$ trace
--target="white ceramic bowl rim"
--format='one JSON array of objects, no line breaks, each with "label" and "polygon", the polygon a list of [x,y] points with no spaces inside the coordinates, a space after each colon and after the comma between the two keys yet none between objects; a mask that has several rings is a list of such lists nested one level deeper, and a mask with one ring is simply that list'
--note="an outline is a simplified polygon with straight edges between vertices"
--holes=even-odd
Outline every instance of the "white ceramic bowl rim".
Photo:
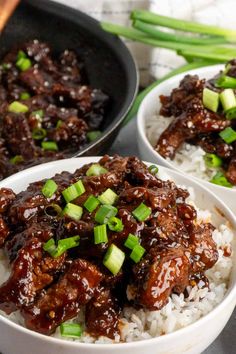
[{"label": "white ceramic bowl rim", "polygon": [[[97,349],[111,349],[115,346],[121,348],[137,347],[146,343],[151,343],[156,342],[160,343],[174,340],[174,339],[180,335],[188,335],[188,331],[199,327],[204,328],[204,323],[214,317],[221,312],[221,308],[228,305],[233,301],[236,301],[236,281],[231,290],[228,289],[221,303],[215,306],[210,312],[193,323],[174,332],[161,336],[148,339],[130,342],[106,344],[88,343],[75,342],[63,340],[62,339],[48,336],[32,331],[14,322],[0,314],[0,321],[19,331],[42,340],[71,347]],[[15,174],[0,182],[0,188],[14,184],[19,179],[23,179],[32,173],[38,171],[42,173],[49,171],[49,170],[53,172],[53,169],[61,165],[61,172],[71,168],[71,164],[75,164],[75,169],[79,168],[78,163],[84,164],[98,161],[101,157],[95,156],[97,157],[81,157],[54,161],[30,168]],[[211,195],[215,201],[221,205],[228,216],[231,220],[232,224],[236,229],[236,218],[231,210],[212,192],[195,180],[192,180],[188,177],[174,170],[162,166],[158,166],[172,178],[176,176],[184,179],[195,187],[202,189],[205,193]],[[145,162],[150,165],[152,163]],[[70,167],[64,167],[68,165]]]},{"label": "white ceramic bowl rim", "polygon": [[[154,95],[156,91],[159,91],[167,85],[165,84],[170,84],[175,83],[177,79],[181,80],[185,75],[192,74],[200,74],[198,75],[204,74],[210,69],[215,68],[217,74],[219,71],[224,69],[224,65],[220,64],[221,65],[213,65],[187,71],[183,73],[174,76],[164,81],[150,91],[144,99],[141,104],[138,111],[137,118],[137,125],[139,133],[148,149],[151,150],[158,159],[163,161],[168,167],[173,169],[188,176],[193,177],[199,181],[203,181],[209,185],[212,185],[212,183],[208,181],[194,176],[188,173],[181,171],[181,169],[172,164],[171,161],[168,161],[161,156],[153,147],[149,141],[147,137],[144,129],[146,120],[145,113],[145,109],[146,103],[149,99],[149,95],[150,96]],[[219,190],[224,191],[225,189],[230,190],[229,188],[215,184],[214,183],[214,187]],[[230,189],[234,193],[236,193],[236,189]]]}]

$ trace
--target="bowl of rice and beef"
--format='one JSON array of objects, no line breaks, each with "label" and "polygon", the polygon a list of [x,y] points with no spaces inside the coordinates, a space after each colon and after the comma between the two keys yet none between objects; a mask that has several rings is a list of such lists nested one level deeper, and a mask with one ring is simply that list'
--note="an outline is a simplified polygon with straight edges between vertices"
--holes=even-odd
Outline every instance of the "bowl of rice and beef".
[{"label": "bowl of rice and beef", "polygon": [[233,60],[225,65],[216,65],[193,70],[176,76],[165,81],[152,90],[143,101],[138,113],[138,142],[141,155],[143,159],[153,161],[197,179],[221,198],[236,212],[236,131],[236,61]]},{"label": "bowl of rice and beef", "polygon": [[200,353],[217,337],[230,317],[236,303],[235,246],[236,219],[228,207],[211,192],[197,182],[173,170],[143,162],[135,157],[89,157],[60,160],[36,166],[20,172],[0,182],[0,329],[1,349],[4,354],[16,354],[51,352],[74,354],[112,353],[141,354],[146,351],[151,354],[160,353]]}]

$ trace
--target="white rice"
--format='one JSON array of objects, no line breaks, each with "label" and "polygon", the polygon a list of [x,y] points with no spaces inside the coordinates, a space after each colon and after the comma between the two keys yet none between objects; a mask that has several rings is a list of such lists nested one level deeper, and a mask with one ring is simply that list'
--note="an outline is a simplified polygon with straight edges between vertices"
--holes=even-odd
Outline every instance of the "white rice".
[{"label": "white rice", "polygon": [[[121,336],[117,336],[114,341],[106,337],[94,338],[87,333],[85,327],[82,337],[78,339],[66,339],[80,342],[93,343],[117,343],[121,341],[131,342],[160,336],[164,334],[173,332],[194,322],[208,313],[218,304],[222,301],[226,292],[232,264],[232,255],[229,257],[225,257],[223,251],[225,248],[230,249],[233,239],[233,232],[229,226],[225,224],[219,224],[213,233],[213,237],[218,246],[219,258],[215,266],[206,272],[210,285],[209,289],[200,283],[196,286],[187,288],[188,295],[185,299],[183,294],[178,295],[172,294],[169,298],[167,305],[158,311],[150,311],[143,309],[137,310],[131,307],[127,307],[123,310],[120,329],[121,329]],[[2,250],[0,250],[0,284],[4,282],[8,277],[10,272],[10,268],[6,258]],[[210,211],[197,209],[198,219],[198,223],[205,222],[211,222],[213,217]],[[9,316],[0,311],[2,315],[23,326],[23,321],[19,312],[13,313]],[[82,310],[77,318],[74,319],[70,322],[84,323],[84,311]],[[61,338],[59,328],[53,336],[65,340],[62,336]],[[191,198],[194,198],[194,192],[191,187],[190,194]],[[189,199],[188,202],[194,204]]]},{"label": "white rice", "polygon": [[[207,167],[204,161],[204,156],[206,153],[201,147],[193,145],[187,143],[183,143],[181,147],[176,153],[174,160],[167,159],[172,165],[184,172],[198,178],[208,181],[216,174],[216,170]],[[157,114],[148,118],[146,122],[146,135],[148,139],[153,147],[155,146],[161,134],[168,126],[172,121],[174,117],[167,118]]]}]

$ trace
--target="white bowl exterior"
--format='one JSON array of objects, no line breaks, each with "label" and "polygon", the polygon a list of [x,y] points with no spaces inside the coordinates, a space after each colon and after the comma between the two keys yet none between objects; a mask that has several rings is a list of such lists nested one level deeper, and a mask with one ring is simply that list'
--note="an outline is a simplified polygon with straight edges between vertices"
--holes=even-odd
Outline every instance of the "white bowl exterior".
[{"label": "white bowl exterior", "polygon": [[[185,73],[177,75],[176,76],[165,81],[156,87],[146,96],[141,105],[138,112],[137,125],[137,138],[139,151],[141,156],[143,160],[155,162],[162,165],[180,172],[180,173],[184,173],[181,170],[165,159],[159,154],[154,150],[151,144],[148,140],[145,131],[146,131],[145,124],[146,120],[151,116],[155,115],[159,110],[161,106],[160,104],[159,97],[161,94],[165,95],[169,95],[173,88],[178,87],[181,79],[187,74],[197,74],[201,78],[211,78],[225,67],[222,65],[213,65],[215,66],[204,67],[199,69],[195,69]],[[208,188],[215,193],[236,213],[236,190],[231,189],[215,185],[211,183],[195,177],[194,178],[199,182]],[[193,176],[187,174],[190,178]]]},{"label": "white bowl exterior", "polygon": [[[0,315],[0,350],[5,354],[40,354],[44,353],[49,354],[93,354],[97,353],[102,354],[141,354],[145,353],[152,354],[200,354],[215,339],[222,330],[227,322],[236,304],[236,270],[234,265],[228,291],[223,301],[207,315],[200,319],[193,324],[171,334],[148,340],[130,343],[118,344],[91,344],[77,343],[69,341],[63,341],[56,338],[49,337],[30,331],[25,328],[14,323]],[[57,161],[37,166],[21,172],[6,179],[0,183],[0,187],[8,187],[13,189],[17,193],[25,189],[29,183],[45,178],[52,177],[55,173],[59,173],[65,170],[72,172],[83,165],[97,160],[99,158],[91,157],[83,157],[85,158],[72,159]],[[196,195],[196,204],[200,207],[215,210],[216,206],[226,217],[218,216],[229,221],[236,232],[236,219],[231,211],[216,196],[196,182],[174,171],[160,166],[160,176],[165,178],[166,174],[178,184],[193,187]],[[234,242],[234,257],[236,260],[236,246]]]}]

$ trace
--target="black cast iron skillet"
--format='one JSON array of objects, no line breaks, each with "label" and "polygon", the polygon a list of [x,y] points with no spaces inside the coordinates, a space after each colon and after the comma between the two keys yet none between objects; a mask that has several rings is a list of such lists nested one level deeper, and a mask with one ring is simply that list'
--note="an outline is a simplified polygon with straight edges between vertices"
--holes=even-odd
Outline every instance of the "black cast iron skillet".
[{"label": "black cast iron skillet", "polygon": [[27,40],[37,38],[41,40],[46,41],[50,44],[55,54],[66,49],[71,49],[75,50],[85,63],[86,72],[91,86],[101,89],[110,96],[111,100],[102,128],[103,133],[99,139],[88,145],[77,153],[76,156],[89,155],[96,155],[106,150],[111,145],[119,131],[121,124],[135,97],[137,90],[138,82],[136,66],[129,51],[119,38],[103,31],[97,21],[81,12],[59,4],[46,0],[23,0],[8,23],[0,38],[0,58],[17,43],[21,43]]}]

